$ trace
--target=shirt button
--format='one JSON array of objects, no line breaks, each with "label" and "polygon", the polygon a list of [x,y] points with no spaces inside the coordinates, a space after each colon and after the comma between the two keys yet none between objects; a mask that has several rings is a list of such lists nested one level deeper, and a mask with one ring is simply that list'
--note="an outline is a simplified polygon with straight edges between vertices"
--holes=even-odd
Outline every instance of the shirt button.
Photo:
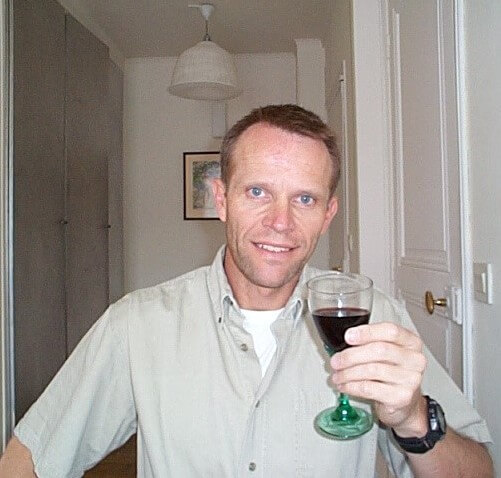
[{"label": "shirt button", "polygon": [[240,349],[245,352],[248,351],[248,345],[244,343],[243,343],[240,345]]},{"label": "shirt button", "polygon": [[249,470],[251,471],[255,471],[256,467],[256,463],[252,462],[250,462],[249,465]]},{"label": "shirt button", "polygon": [[258,400],[255,405],[255,408],[258,408],[260,405],[260,401]]}]

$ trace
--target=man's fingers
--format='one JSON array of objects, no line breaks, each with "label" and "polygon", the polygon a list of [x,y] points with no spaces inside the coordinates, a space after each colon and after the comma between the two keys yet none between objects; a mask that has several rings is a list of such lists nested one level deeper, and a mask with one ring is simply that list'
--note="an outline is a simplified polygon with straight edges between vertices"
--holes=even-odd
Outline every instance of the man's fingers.
[{"label": "man's fingers", "polygon": [[396,344],[402,347],[417,351],[421,351],[423,346],[422,340],[415,334],[407,329],[390,322],[384,322],[380,323],[364,325],[348,329],[345,334],[345,339],[348,344],[353,345],[359,345],[382,341]]},{"label": "man's fingers", "polygon": [[385,363],[374,362],[372,363],[355,366],[345,370],[340,370],[334,373],[332,377],[332,382],[338,386],[349,382],[374,381],[385,383],[392,385],[399,385],[409,387],[413,389],[419,388],[422,380],[422,373],[418,371],[413,371],[404,369],[398,366],[392,365]]},{"label": "man's fingers", "polygon": [[426,365],[426,357],[419,351],[412,350],[387,342],[376,342],[349,348],[341,352],[334,354],[330,361],[331,365],[334,370],[342,370],[359,365],[377,363],[386,363],[399,366],[404,369],[414,371],[421,373],[424,372]]},{"label": "man's fingers", "polygon": [[422,352],[423,346],[421,339],[410,331],[392,323],[379,323],[359,326],[348,330],[345,336],[346,342],[354,346],[335,354],[331,359],[331,364],[334,371],[332,380],[341,392],[376,402],[376,406],[381,406],[380,411],[387,415],[392,410],[404,410],[414,402],[420,389],[423,374],[426,367],[426,358]]},{"label": "man's fingers", "polygon": [[367,380],[361,380],[339,385],[338,390],[351,396],[360,398],[376,402],[389,409],[399,410],[407,407],[412,403],[416,390],[412,388],[404,387],[397,385],[390,384]]}]

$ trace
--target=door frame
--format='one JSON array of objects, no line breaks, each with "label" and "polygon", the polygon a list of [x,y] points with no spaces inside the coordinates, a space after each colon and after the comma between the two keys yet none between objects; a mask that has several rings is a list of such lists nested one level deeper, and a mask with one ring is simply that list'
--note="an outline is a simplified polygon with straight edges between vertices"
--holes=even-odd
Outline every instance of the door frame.
[{"label": "door frame", "polygon": [[[386,0],[352,0],[353,46],[355,97],[355,109],[360,241],[360,271],[372,277],[376,285],[391,295],[395,295],[394,265],[395,261],[394,224],[394,200],[393,169],[391,150],[392,139],[391,135],[389,55]],[[463,380],[464,394],[471,403],[475,403],[474,388],[473,337],[472,256],[468,167],[465,114],[465,49],[463,19],[464,0],[454,0],[455,16],[456,82],[459,137],[461,260],[463,299],[461,304],[463,321]]]},{"label": "door frame", "polygon": [[13,122],[12,67],[12,0],[1,0],[0,5],[0,451],[3,451],[12,433],[15,421],[14,414],[14,358],[13,350],[14,338],[13,315],[13,164],[12,126]]}]

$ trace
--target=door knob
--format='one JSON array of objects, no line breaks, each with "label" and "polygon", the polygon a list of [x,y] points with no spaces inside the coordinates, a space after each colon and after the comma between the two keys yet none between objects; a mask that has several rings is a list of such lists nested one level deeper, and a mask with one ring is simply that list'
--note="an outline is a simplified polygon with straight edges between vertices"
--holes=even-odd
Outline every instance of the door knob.
[{"label": "door knob", "polygon": [[426,308],[429,314],[433,314],[435,306],[446,307],[447,307],[447,298],[441,298],[435,299],[431,291],[426,291],[425,296],[425,302]]},{"label": "door knob", "polygon": [[343,268],[340,264],[339,266],[334,266],[332,267],[332,271],[341,272],[343,272]]}]

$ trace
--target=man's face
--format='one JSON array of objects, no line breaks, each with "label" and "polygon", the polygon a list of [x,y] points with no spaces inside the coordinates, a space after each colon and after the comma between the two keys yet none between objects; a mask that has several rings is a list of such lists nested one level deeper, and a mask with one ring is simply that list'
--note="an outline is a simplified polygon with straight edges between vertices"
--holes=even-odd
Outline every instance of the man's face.
[{"label": "man's face", "polygon": [[235,144],[228,183],[225,187],[221,180],[214,181],[214,195],[220,219],[226,223],[227,251],[225,259],[225,270],[233,289],[257,286],[263,288],[285,288],[291,291],[295,285],[304,266],[314,251],[319,236],[326,231],[337,209],[337,200],[329,197],[329,187],[332,170],[331,158],[323,142],[285,131],[260,122],[247,129]]}]

